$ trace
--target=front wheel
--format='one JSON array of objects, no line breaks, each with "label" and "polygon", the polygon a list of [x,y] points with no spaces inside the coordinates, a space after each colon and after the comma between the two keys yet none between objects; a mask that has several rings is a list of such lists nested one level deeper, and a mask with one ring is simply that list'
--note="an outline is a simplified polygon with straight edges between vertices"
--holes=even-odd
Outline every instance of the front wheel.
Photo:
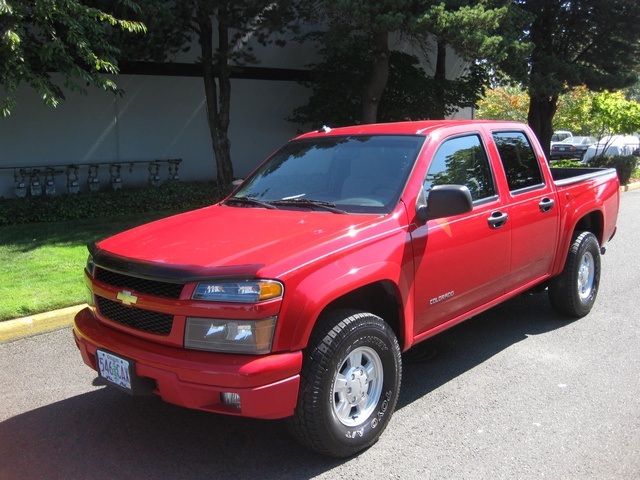
[{"label": "front wheel", "polygon": [[583,317],[589,313],[595,302],[599,287],[601,263],[599,242],[591,232],[584,232],[575,237],[570,247],[564,269],[558,276],[553,278],[549,285],[549,297],[553,308],[561,314],[573,317]]},{"label": "front wheel", "polygon": [[370,446],[377,441],[388,423],[397,402],[401,379],[401,356],[398,342],[391,328],[380,318],[372,314],[348,310],[336,310],[323,315],[319,320],[320,326],[311,339],[304,360],[298,403],[295,414],[287,423],[290,432],[306,447],[321,454],[337,457],[346,457]]}]

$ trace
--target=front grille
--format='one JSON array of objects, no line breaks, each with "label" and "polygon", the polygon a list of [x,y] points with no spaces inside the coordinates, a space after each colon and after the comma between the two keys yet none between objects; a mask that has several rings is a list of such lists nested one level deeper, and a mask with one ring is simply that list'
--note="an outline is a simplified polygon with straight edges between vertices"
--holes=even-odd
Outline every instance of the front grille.
[{"label": "front grille", "polygon": [[146,310],[134,307],[127,307],[117,302],[98,296],[96,297],[98,310],[102,315],[110,320],[128,327],[155,334],[162,335],[167,335],[171,332],[173,321],[173,315]]},{"label": "front grille", "polygon": [[134,277],[114,272],[97,267],[96,278],[100,282],[120,288],[125,288],[137,292],[163,298],[178,299],[182,291],[184,285],[179,283],[171,283]]}]

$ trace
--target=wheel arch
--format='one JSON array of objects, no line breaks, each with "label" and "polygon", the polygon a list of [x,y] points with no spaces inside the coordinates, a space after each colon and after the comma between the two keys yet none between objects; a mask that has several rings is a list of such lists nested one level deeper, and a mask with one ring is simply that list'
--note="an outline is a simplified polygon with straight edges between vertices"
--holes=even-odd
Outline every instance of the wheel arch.
[{"label": "wheel arch", "polygon": [[347,293],[337,298],[325,306],[320,314],[326,311],[334,309],[353,309],[371,313],[380,317],[390,326],[401,344],[402,333],[401,324],[402,309],[398,294],[394,284],[389,280],[382,280],[362,286]]},{"label": "wheel arch", "polygon": [[600,254],[600,246],[594,232],[584,231],[574,236],[563,271],[549,282],[549,298],[553,308],[562,315],[577,318],[582,317],[589,313],[595,302],[599,288],[601,267]]},{"label": "wheel arch", "polygon": [[572,232],[572,237],[576,235],[579,232],[590,232],[594,234],[601,245],[604,241],[603,237],[604,227],[604,216],[602,212],[598,210],[595,210],[581,217],[575,226]]},{"label": "wheel arch", "polygon": [[353,310],[371,313],[381,318],[390,326],[402,348],[404,341],[404,311],[402,298],[398,286],[390,279],[379,279],[353,288],[333,298],[329,299],[319,308],[313,312],[308,312],[299,319],[299,326],[296,332],[294,343],[301,348],[305,348],[314,331],[321,327],[321,318],[325,312],[338,309]]},{"label": "wheel arch", "polygon": [[558,254],[554,270],[554,275],[559,274],[563,270],[566,263],[570,247],[575,237],[582,232],[589,232],[593,233],[601,246],[603,244],[604,228],[604,216],[602,211],[598,210],[594,210],[581,216],[573,226],[573,228],[567,230],[568,234],[563,238],[563,242],[559,247]]}]

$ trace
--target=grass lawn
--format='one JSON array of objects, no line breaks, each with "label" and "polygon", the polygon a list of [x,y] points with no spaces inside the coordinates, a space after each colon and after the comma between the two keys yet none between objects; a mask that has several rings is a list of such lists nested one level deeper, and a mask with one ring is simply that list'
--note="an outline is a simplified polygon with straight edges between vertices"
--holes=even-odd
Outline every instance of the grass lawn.
[{"label": "grass lawn", "polygon": [[0,299],[0,320],[5,320],[84,303],[86,299],[85,287],[83,281],[83,271],[88,253],[86,245],[118,232],[168,215],[155,213],[136,216],[73,221],[56,223],[42,223],[0,227]]}]

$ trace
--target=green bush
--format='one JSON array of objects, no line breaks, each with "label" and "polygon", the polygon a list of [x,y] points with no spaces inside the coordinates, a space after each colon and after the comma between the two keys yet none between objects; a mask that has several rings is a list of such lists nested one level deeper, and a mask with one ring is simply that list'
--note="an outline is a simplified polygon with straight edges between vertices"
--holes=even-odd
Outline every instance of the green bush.
[{"label": "green bush", "polygon": [[588,162],[588,166],[604,168],[616,168],[621,185],[627,185],[629,182],[636,168],[637,161],[637,157],[632,155],[624,156],[605,156],[601,155],[594,157]]},{"label": "green bush", "polygon": [[174,212],[185,211],[210,205],[218,201],[229,193],[228,188],[220,186],[216,183],[193,183],[172,181],[156,187],[87,193],[81,193],[74,195],[43,196],[8,199],[0,198],[0,226],[30,223],[40,223],[95,218],[104,218],[153,212]]},{"label": "green bush", "polygon": [[566,159],[560,159],[562,160],[554,161],[550,164],[551,168],[577,168],[584,167],[584,164],[576,160]]}]

